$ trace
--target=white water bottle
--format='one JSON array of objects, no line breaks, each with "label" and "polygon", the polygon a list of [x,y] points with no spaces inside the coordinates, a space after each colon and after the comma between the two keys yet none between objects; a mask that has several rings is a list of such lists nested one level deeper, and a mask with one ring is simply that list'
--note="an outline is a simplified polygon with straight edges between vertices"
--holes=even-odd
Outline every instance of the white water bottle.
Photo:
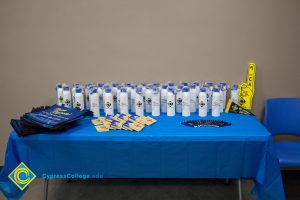
[{"label": "white water bottle", "polygon": [[144,116],[144,106],[143,93],[143,89],[141,87],[137,87],[136,89],[135,98],[135,111],[136,115],[143,116]]},{"label": "white water bottle", "polygon": [[222,87],[223,101],[223,111],[225,109],[227,104],[226,105],[227,101],[226,103],[227,97],[227,84],[225,82],[221,82],[220,84]]},{"label": "white water bottle", "polygon": [[190,105],[190,112],[196,112],[197,98],[196,92],[196,88],[195,85],[191,85],[190,88],[190,102],[191,100]]},{"label": "white water bottle", "polygon": [[159,88],[155,87],[154,87],[152,91],[152,106],[151,104],[152,111],[152,116],[159,116],[160,114],[160,93]]},{"label": "white water bottle", "polygon": [[166,113],[167,111],[167,95],[168,91],[167,89],[167,85],[162,85],[161,94],[161,111],[162,113]]},{"label": "white water bottle", "polygon": [[212,99],[212,116],[215,117],[219,117],[220,115],[220,93],[218,88],[214,88],[213,90]]},{"label": "white water bottle", "polygon": [[208,104],[208,109],[211,110],[212,108],[212,97],[213,83],[209,82],[206,82],[205,85],[207,89]]},{"label": "white water bottle", "polygon": [[117,88],[118,84],[116,83],[112,83],[112,88],[111,89],[113,97],[113,107],[116,111],[117,109]]},{"label": "white water bottle", "polygon": [[92,88],[90,94],[90,109],[93,113],[94,118],[95,117],[99,117],[100,115],[99,99],[99,95],[97,89],[98,88]]},{"label": "white water bottle", "polygon": [[175,116],[175,94],[173,88],[169,88],[168,90],[167,99],[167,116]]},{"label": "white water bottle", "polygon": [[186,117],[190,116],[190,92],[188,87],[183,87],[183,92],[182,107],[182,116]]},{"label": "white water bottle", "polygon": [[128,114],[128,109],[129,111],[128,106],[128,96],[126,88],[121,88],[120,91],[120,113],[123,114]]},{"label": "white water bottle", "polygon": [[63,106],[68,108],[72,108],[72,99],[70,89],[68,86],[65,86],[63,89]]},{"label": "white water bottle", "polygon": [[[117,112],[120,112],[120,95],[122,86],[118,86],[117,89]],[[125,86],[126,92],[127,90]],[[128,92],[127,95],[128,97]]]},{"label": "white water bottle", "polygon": [[71,94],[72,96],[73,108],[75,108],[75,103],[74,105],[75,99],[76,88],[80,87],[79,86],[79,85],[80,84],[76,83],[74,84],[73,85]]},{"label": "white water bottle", "polygon": [[207,100],[206,87],[205,89],[204,87],[200,89],[199,98],[199,109],[198,113],[200,117],[206,117],[207,115]]},{"label": "white water bottle", "polygon": [[103,89],[104,84],[100,83],[98,83],[98,87],[97,91],[99,96],[99,108],[102,109],[104,108],[103,97],[103,92],[104,94]]},{"label": "white water bottle", "polygon": [[146,112],[149,113],[153,112],[152,111],[152,107],[151,109],[152,105],[152,94],[151,87],[149,84],[146,88],[145,95]]},{"label": "white water bottle", "polygon": [[82,92],[82,89],[80,88],[76,88],[75,95],[75,99],[74,103],[75,109],[82,110],[80,111],[84,110],[85,107],[84,102],[84,96]]},{"label": "white water bottle", "polygon": [[131,102],[130,104],[131,100],[131,84],[130,83],[126,83],[125,86],[127,91],[128,97],[129,106],[128,104],[129,107],[129,110],[131,110]]},{"label": "white water bottle", "polygon": [[135,86],[131,86],[131,91],[130,104],[131,112],[134,113],[135,113],[135,100],[136,90],[135,92],[136,88]]},{"label": "white water bottle", "polygon": [[89,98],[90,92],[90,87],[93,85],[89,83],[88,85],[87,83],[84,92],[85,90],[84,94],[85,92],[85,105],[87,110],[91,109],[90,108],[90,98],[89,100],[90,96]]},{"label": "white water bottle", "polygon": [[58,83],[56,86],[57,96],[57,105],[62,106],[63,104],[63,89],[62,84]]},{"label": "white water bottle", "polygon": [[113,100],[113,95],[111,89],[112,88],[107,88],[106,87],[104,96],[105,114],[108,115],[114,115]]},{"label": "white water bottle", "polygon": [[197,108],[198,110],[197,105],[199,101],[200,86],[200,83],[197,81],[196,81],[192,84],[195,85],[196,93],[196,110]]},{"label": "white water bottle", "polygon": [[237,105],[238,101],[238,96],[239,94],[238,85],[232,85],[231,90],[231,98],[232,102],[236,103]]},{"label": "white water bottle", "polygon": [[176,112],[178,113],[182,113],[182,100],[183,102],[182,98],[183,100],[182,88],[183,88],[182,86],[178,86],[176,92]]},{"label": "white water bottle", "polygon": [[145,96],[146,92],[146,84],[144,83],[142,83],[142,90],[143,102],[144,111],[146,108],[145,109],[146,105],[145,107],[146,104],[146,100]]},{"label": "white water bottle", "polygon": [[222,87],[220,84],[218,88],[219,89],[220,97],[220,109],[219,110],[221,114],[223,111],[224,103],[223,96],[223,92]]}]

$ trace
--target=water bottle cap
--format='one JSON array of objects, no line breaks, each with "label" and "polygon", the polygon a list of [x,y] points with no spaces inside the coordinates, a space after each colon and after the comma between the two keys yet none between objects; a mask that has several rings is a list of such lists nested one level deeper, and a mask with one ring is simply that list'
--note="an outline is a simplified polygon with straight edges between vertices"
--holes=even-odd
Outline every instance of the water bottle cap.
[{"label": "water bottle cap", "polygon": [[141,83],[141,84],[144,88],[146,85],[145,83]]},{"label": "water bottle cap", "polygon": [[98,87],[103,88],[104,84],[102,83],[98,83]]},{"label": "water bottle cap", "polygon": [[170,87],[174,87],[174,83],[172,82],[168,82],[168,86]]},{"label": "water bottle cap", "polygon": [[131,83],[125,83],[126,88],[127,87],[130,87],[131,85]]},{"label": "water bottle cap", "polygon": [[112,85],[112,87],[117,87],[118,85],[118,84],[114,82],[110,85]]},{"label": "water bottle cap", "polygon": [[219,92],[219,89],[218,88],[214,88],[213,91],[214,92]]},{"label": "water bottle cap", "polygon": [[69,91],[69,86],[64,86],[63,89],[65,91]]},{"label": "water bottle cap", "polygon": [[235,85],[232,85],[231,89],[234,90],[238,90],[238,85],[234,84]]},{"label": "water bottle cap", "polygon": [[57,83],[59,84],[56,84],[56,88],[62,88],[62,84],[61,83]]},{"label": "water bottle cap", "polygon": [[167,89],[168,86],[164,84],[163,86],[162,84],[162,89]]},{"label": "water bottle cap", "polygon": [[111,92],[111,88],[107,87],[106,89],[105,87],[105,93],[110,93]]},{"label": "water bottle cap", "polygon": [[93,87],[90,89],[90,94],[98,93],[97,92],[97,88]]},{"label": "water bottle cap", "polygon": [[191,85],[190,86],[191,89],[195,89],[197,87],[193,84]]},{"label": "water bottle cap", "polygon": [[185,86],[189,86],[189,83],[187,82],[182,82],[182,85]]},{"label": "water bottle cap", "polygon": [[82,93],[82,89],[78,87],[77,89],[76,87],[76,93]]},{"label": "water bottle cap", "polygon": [[183,87],[183,92],[189,92],[189,87]]},{"label": "water bottle cap", "polygon": [[156,87],[160,87],[160,83],[153,83],[153,86]]},{"label": "water bottle cap", "polygon": [[142,94],[142,90],[143,90],[141,87],[137,87],[136,89],[136,93],[141,94]]},{"label": "water bottle cap", "polygon": [[206,87],[201,87],[200,90],[200,92],[206,92]]},{"label": "water bottle cap", "polygon": [[183,85],[178,85],[177,88],[181,90],[183,89]]},{"label": "water bottle cap", "polygon": [[131,85],[131,88],[134,89],[137,87],[135,85]]},{"label": "water bottle cap", "polygon": [[196,80],[193,84],[197,86],[199,86],[201,84],[197,81]]},{"label": "water bottle cap", "polygon": [[220,82],[220,85],[225,86],[227,85],[226,82]]},{"label": "water bottle cap", "polygon": [[127,93],[127,89],[124,87],[123,86],[120,90],[120,92],[125,93]]},{"label": "water bottle cap", "polygon": [[149,83],[146,87],[146,89],[151,89],[152,87],[151,83],[150,85]]},{"label": "water bottle cap", "polygon": [[107,89],[105,88],[110,88],[110,86],[106,84],[102,87],[104,88]]}]

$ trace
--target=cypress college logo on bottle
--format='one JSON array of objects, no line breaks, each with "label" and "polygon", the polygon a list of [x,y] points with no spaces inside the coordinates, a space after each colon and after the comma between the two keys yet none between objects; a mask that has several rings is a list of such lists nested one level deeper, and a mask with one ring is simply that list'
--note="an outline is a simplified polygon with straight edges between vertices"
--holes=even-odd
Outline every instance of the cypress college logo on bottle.
[{"label": "cypress college logo on bottle", "polygon": [[36,176],[22,161],[8,176],[8,177],[20,190],[24,190],[36,177]]}]

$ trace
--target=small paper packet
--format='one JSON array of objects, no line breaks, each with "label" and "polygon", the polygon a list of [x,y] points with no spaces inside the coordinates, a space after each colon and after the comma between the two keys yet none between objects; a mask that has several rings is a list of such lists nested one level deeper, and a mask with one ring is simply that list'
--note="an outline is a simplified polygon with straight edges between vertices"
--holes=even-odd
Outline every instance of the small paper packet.
[{"label": "small paper packet", "polygon": [[148,116],[149,117],[144,117],[144,124],[149,125],[147,126],[151,125],[157,121],[156,119],[155,121],[155,119]]},{"label": "small paper packet", "polygon": [[116,114],[116,116],[115,114],[113,118],[116,120],[118,120],[120,114]]},{"label": "small paper packet", "polygon": [[123,125],[123,127],[131,129],[135,131],[139,131],[138,132],[142,130],[144,127],[142,124],[136,122],[130,121],[132,120],[127,120]]},{"label": "small paper packet", "polygon": [[113,120],[110,125],[112,128],[119,129],[124,129],[122,128],[123,124],[123,123],[119,121],[115,120]]},{"label": "small paper packet", "polygon": [[105,118],[106,121],[111,122],[116,119],[113,118],[115,117],[111,115],[107,115]]},{"label": "small paper packet", "polygon": [[143,125],[144,125],[144,116],[135,115],[131,115],[128,120],[139,123]]},{"label": "small paper packet", "polygon": [[100,125],[103,124],[104,118],[103,117],[99,117],[99,118],[91,120],[94,126],[95,125],[96,127],[96,125]]},{"label": "small paper packet", "polygon": [[118,117],[118,119],[120,119],[126,121],[129,119],[130,115],[122,114],[121,113]]},{"label": "small paper packet", "polygon": [[104,132],[109,131],[109,127],[108,129],[105,125],[97,125],[99,126],[95,126],[95,127],[98,133],[99,132]]}]

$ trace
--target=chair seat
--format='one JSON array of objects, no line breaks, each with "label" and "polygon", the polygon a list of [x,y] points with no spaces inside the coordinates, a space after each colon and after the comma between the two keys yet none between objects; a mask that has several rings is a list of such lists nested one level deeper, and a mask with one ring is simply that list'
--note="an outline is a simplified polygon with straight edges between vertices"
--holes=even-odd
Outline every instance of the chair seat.
[{"label": "chair seat", "polygon": [[300,142],[274,142],[277,154],[279,161],[281,167],[300,167]]}]

